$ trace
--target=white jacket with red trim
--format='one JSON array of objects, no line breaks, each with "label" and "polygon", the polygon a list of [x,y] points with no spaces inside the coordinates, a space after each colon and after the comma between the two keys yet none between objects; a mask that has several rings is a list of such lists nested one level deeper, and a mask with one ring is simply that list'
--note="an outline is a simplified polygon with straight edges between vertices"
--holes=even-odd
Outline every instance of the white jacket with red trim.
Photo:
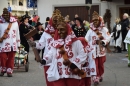
[{"label": "white jacket with red trim", "polygon": [[[97,57],[101,57],[106,55],[106,49],[104,46],[103,49],[100,51],[99,45],[96,44],[96,40],[99,40],[98,35],[91,29],[89,29],[85,37],[85,38],[89,43],[92,47],[93,45],[93,47],[95,50],[94,57],[96,58]],[[105,38],[102,40],[106,46],[110,41],[111,36],[110,35],[107,28],[105,27],[102,28],[98,31],[103,34],[101,35]]]},{"label": "white jacket with red trim", "polygon": [[[20,43],[19,28],[18,23],[16,21],[12,16],[10,19],[10,20],[12,23],[12,25],[6,39],[4,40],[2,40],[4,41],[0,43],[0,52],[10,52],[11,50],[11,46],[13,50],[13,51],[17,51],[18,49],[19,46],[20,48]],[[7,28],[9,24],[8,22],[4,22],[0,23],[0,38],[4,35],[5,31]]]},{"label": "white jacket with red trim", "polygon": [[[47,64],[52,62],[52,59],[57,59],[57,64],[56,62],[58,73],[59,71],[60,78],[71,78],[80,79],[82,78],[77,75],[72,74],[72,72],[70,72],[70,68],[64,65],[63,62],[64,60],[61,54],[59,54],[60,49],[59,49],[52,47],[50,51],[47,53],[43,59],[45,60]],[[73,63],[80,69],[82,68],[82,65],[86,62],[87,54],[88,53],[85,53],[82,43],[78,40],[74,42],[73,42],[71,46],[68,46],[70,47],[64,45],[64,48],[68,55],[69,60]],[[53,66],[52,64],[50,67]]]}]

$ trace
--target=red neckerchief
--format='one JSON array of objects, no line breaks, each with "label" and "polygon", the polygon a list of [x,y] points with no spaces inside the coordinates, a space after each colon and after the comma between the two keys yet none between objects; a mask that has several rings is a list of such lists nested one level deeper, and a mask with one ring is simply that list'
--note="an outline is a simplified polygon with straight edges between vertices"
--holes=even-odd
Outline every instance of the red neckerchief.
[{"label": "red neckerchief", "polygon": [[[10,19],[11,24],[12,23],[17,21],[17,19],[16,18],[11,16]],[[4,18],[1,16],[0,17],[0,23],[5,23],[6,22]]]},{"label": "red neckerchief", "polygon": [[54,28],[52,22],[52,18],[51,18],[45,30],[45,32],[51,35],[54,35],[55,33],[56,28]]},{"label": "red neckerchief", "polygon": [[90,29],[94,30],[92,31],[99,30],[100,30],[105,26],[102,18],[100,17],[99,16],[100,26],[97,28],[95,27],[93,23],[94,22],[90,23]]}]

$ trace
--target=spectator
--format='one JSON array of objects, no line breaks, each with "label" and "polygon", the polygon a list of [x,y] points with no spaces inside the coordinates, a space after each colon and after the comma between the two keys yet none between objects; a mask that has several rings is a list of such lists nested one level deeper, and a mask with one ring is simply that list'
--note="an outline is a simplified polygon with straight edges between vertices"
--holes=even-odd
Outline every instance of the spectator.
[{"label": "spectator", "polygon": [[40,39],[42,34],[43,34],[44,30],[42,26],[43,24],[39,22],[38,22],[36,26],[35,26],[38,31],[39,32],[35,35],[34,40],[39,40]]},{"label": "spectator", "polygon": [[128,20],[129,15],[126,13],[125,12],[123,16],[123,20],[121,22],[122,29],[121,27],[122,36],[123,48],[124,48],[123,51],[126,51],[126,43],[125,45],[124,40],[126,36],[128,31],[127,28],[129,25],[129,18]]},{"label": "spectator", "polygon": [[78,14],[75,14],[75,18],[78,18],[79,17]]},{"label": "spectator", "polygon": [[86,30],[87,32],[90,28],[90,25],[88,21],[84,20],[83,23]]},{"label": "spectator", "polygon": [[[30,15],[29,17],[26,13],[26,15],[22,16],[21,20],[22,18],[21,23],[19,26],[20,34],[21,43],[25,48],[25,52],[26,50],[29,54],[29,45],[24,35],[31,31],[32,27],[30,26],[28,22],[30,18]],[[27,58],[27,63],[28,61],[28,56]]]},{"label": "spectator", "polygon": [[78,37],[84,37],[86,35],[86,31],[84,27],[83,22],[78,16],[76,19],[75,17],[75,22],[76,22],[75,26],[72,27],[74,28],[72,28],[77,38]]},{"label": "spectator", "polygon": [[71,21],[70,24],[71,28],[74,28],[75,24],[74,21]]},{"label": "spectator", "polygon": [[[35,34],[34,39],[36,41],[40,40],[41,37],[44,31],[43,27],[42,26],[43,24],[39,22],[38,22],[36,26],[35,26],[38,31],[38,32],[39,33]],[[42,55],[43,57],[44,48],[42,51]],[[41,51],[39,48],[38,50],[39,54]],[[42,58],[42,57],[41,56],[41,58]],[[36,61],[36,58],[35,59]]]},{"label": "spectator", "polygon": [[47,16],[45,24],[45,28],[46,28],[50,20],[49,16],[48,18]]},{"label": "spectator", "polygon": [[115,25],[116,24],[113,30],[113,35],[115,43],[115,47],[114,45],[115,51],[113,52],[121,53],[121,49],[122,39],[121,27],[120,20],[118,17],[115,21]]}]

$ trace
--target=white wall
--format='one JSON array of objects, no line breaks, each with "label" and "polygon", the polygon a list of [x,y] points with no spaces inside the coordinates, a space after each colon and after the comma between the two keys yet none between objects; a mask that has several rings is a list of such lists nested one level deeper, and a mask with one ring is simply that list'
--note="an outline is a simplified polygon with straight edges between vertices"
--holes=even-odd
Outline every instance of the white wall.
[{"label": "white wall", "polygon": [[[54,7],[59,6],[84,6],[85,4],[85,0],[38,0],[38,15],[39,15],[41,20],[40,21],[44,23],[46,19],[46,17],[51,17],[54,9]],[[98,5],[96,4],[101,5],[99,1],[100,0],[92,0],[94,4],[95,4]],[[100,12],[101,14],[101,9]]]},{"label": "white wall", "polygon": [[8,1],[6,0],[0,0],[1,1],[0,6],[0,16],[3,12],[3,8],[6,7],[7,9],[8,5]]},{"label": "white wall", "polygon": [[[46,17],[51,17],[52,15],[52,13],[54,9],[54,7],[61,6],[84,6],[85,4],[85,0],[38,0],[38,14],[41,18],[41,22],[43,22],[44,24]],[[107,8],[108,10],[108,7],[111,11],[112,17],[111,21],[111,25],[112,27],[114,23],[114,19],[117,17],[119,17],[119,7],[123,7],[128,6],[130,5],[124,5],[124,1],[122,0],[112,0],[115,2],[100,2],[100,0],[92,0],[93,5],[99,5],[99,13],[102,17],[105,13]]]}]

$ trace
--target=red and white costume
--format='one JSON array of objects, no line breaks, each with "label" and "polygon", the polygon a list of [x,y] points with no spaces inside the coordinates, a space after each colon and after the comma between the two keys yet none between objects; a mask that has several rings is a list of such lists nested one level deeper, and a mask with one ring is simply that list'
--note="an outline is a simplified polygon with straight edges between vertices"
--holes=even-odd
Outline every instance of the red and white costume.
[{"label": "red and white costume", "polygon": [[81,41],[87,54],[87,58],[85,63],[82,68],[86,73],[86,78],[83,78],[81,83],[84,82],[85,84],[85,86],[91,86],[91,77],[96,76],[96,67],[93,53],[95,52],[92,46],[86,41],[84,37],[79,37],[78,39]]},{"label": "red and white costume", "polygon": [[53,61],[51,60],[53,59],[57,59],[57,69],[59,73],[60,77],[60,79],[53,82],[54,86],[78,86],[79,84],[79,80],[82,78],[77,75],[73,75],[71,71],[70,73],[70,68],[64,65],[63,62],[64,60],[62,56],[59,52],[60,50],[59,48],[62,46],[64,46],[64,48],[67,53],[67,55],[70,61],[73,63],[80,69],[82,68],[82,64],[84,64],[86,60],[87,54],[84,49],[82,43],[78,40],[77,39],[75,35],[72,31],[70,27],[67,24],[68,28],[68,33],[66,38],[64,39],[59,39],[58,31],[56,31],[53,43],[52,44],[53,47],[51,49],[48,53],[43,59],[47,61],[46,62],[47,64]]},{"label": "red and white costume", "polygon": [[95,49],[94,56],[96,64],[97,77],[93,78],[94,81],[98,81],[99,83],[99,80],[102,76],[104,73],[104,63],[106,60],[106,49],[104,46],[101,50],[99,46],[99,45],[96,44],[96,40],[99,40],[98,36],[95,32],[96,29],[98,29],[101,34],[102,32],[102,35],[104,39],[102,40],[105,44],[106,46],[109,42],[111,37],[108,31],[108,30],[104,25],[102,21],[101,22],[101,23],[99,27],[97,28],[94,27],[93,23],[90,24],[90,28],[92,29],[89,29],[85,37],[85,39],[89,42],[92,47],[93,45],[94,51]]},{"label": "red and white costume", "polygon": [[[51,45],[50,45],[53,39],[52,35],[56,34],[55,33],[55,29],[52,25],[52,18],[49,22],[49,24],[47,26],[45,31],[42,35],[39,41],[37,42],[36,43],[36,48],[39,49],[43,49],[45,47],[43,58],[47,53],[47,51],[48,53],[51,48]],[[44,70],[46,81],[47,86],[53,86],[53,83],[52,82],[48,82],[47,77],[46,71],[47,71],[50,65],[51,64],[48,64],[44,66]]]},{"label": "red and white costume", "polygon": [[[12,25],[8,34],[7,38],[0,43],[0,52],[1,66],[1,72],[6,72],[12,74],[14,65],[14,57],[15,53],[18,49],[19,46],[20,48],[20,40],[19,31],[19,27],[17,21],[14,17],[10,17],[10,22],[12,22]],[[2,17],[1,16],[1,20],[2,22],[0,24],[0,38],[4,35],[5,31],[7,28],[9,24],[7,21],[6,23]]]}]

